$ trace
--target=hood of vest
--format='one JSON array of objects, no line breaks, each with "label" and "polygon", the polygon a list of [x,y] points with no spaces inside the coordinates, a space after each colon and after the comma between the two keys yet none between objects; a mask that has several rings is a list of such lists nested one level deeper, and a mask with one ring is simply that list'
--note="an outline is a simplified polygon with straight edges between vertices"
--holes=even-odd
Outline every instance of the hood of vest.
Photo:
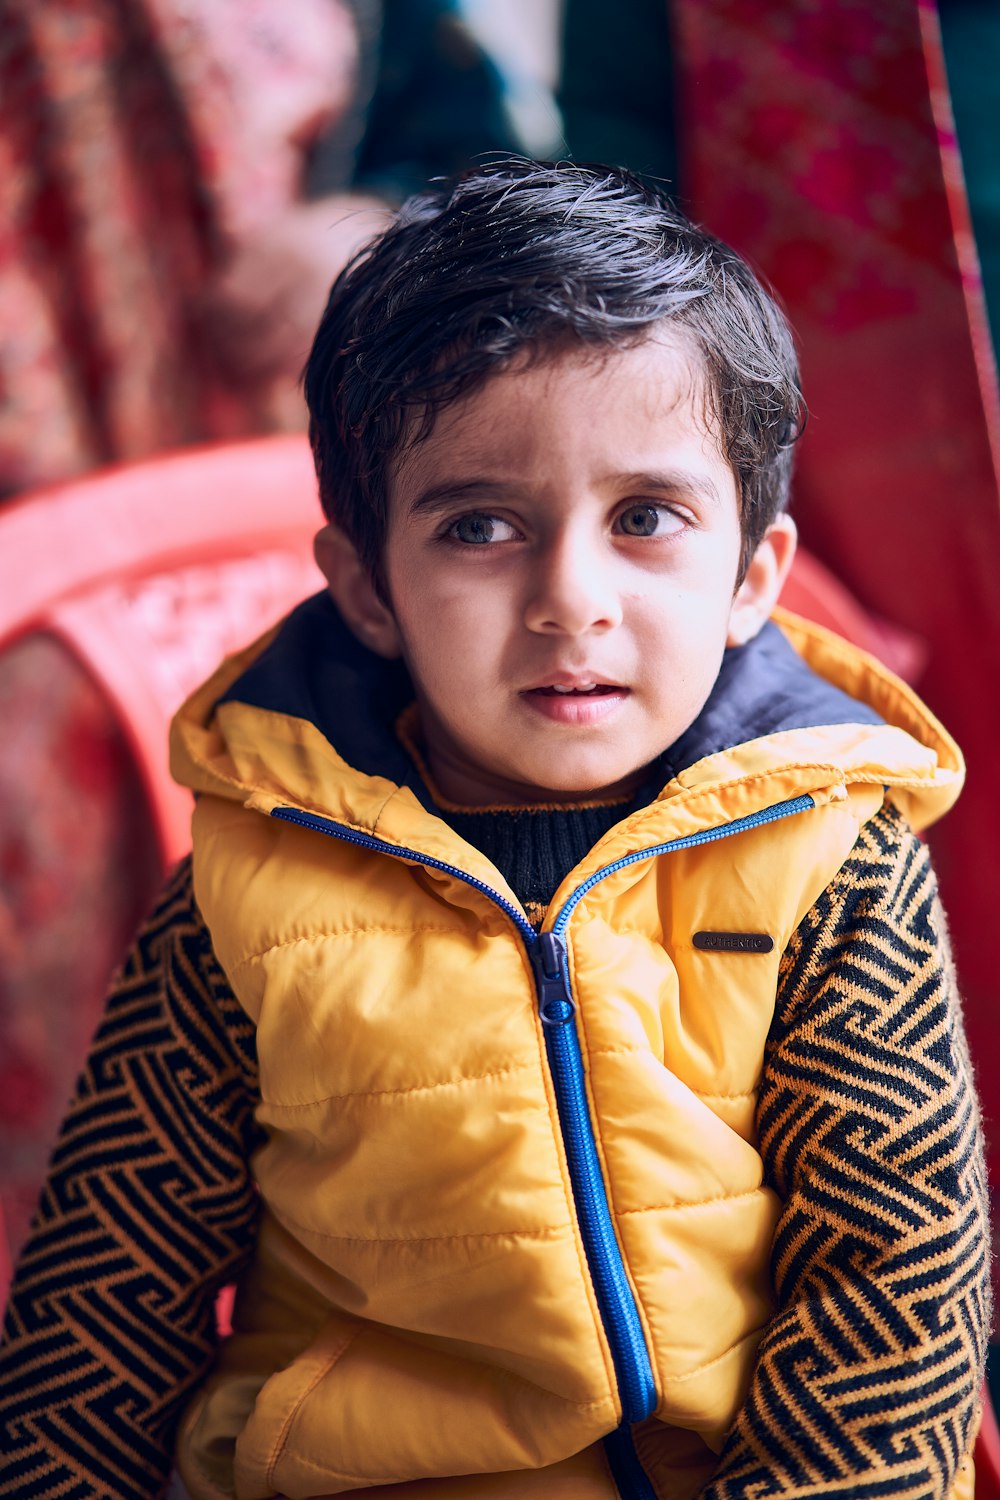
[{"label": "hood of vest", "polygon": [[[726,652],[715,687],[697,720],[655,763],[646,805],[633,818],[669,814],[673,829],[683,834],[805,792],[824,802],[844,795],[853,784],[881,785],[918,832],[946,812],[960,792],[965,769],[957,744],[912,690],[877,661],[821,627],[779,610],[752,642]],[[452,860],[457,837],[440,818],[414,764],[397,737],[395,723],[414,695],[404,664],[386,661],[360,645],[325,593],[309,598],[268,634],[230,659],[180,708],[171,730],[171,770],[181,785],[270,813],[280,806],[298,809],[382,839]]]}]

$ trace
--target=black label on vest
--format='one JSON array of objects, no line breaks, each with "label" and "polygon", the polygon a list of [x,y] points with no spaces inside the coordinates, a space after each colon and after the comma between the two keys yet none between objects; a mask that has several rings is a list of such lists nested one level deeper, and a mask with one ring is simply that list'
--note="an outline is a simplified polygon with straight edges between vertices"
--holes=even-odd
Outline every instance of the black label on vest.
[{"label": "black label on vest", "polygon": [[723,952],[768,953],[774,948],[774,939],[766,933],[714,931],[699,931],[694,934],[693,941],[695,947],[704,951]]}]

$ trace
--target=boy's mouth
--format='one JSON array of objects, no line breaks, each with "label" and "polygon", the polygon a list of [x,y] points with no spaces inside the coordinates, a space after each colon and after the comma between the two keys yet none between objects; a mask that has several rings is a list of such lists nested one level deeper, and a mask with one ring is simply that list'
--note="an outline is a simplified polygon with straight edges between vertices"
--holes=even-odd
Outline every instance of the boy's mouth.
[{"label": "boy's mouth", "polygon": [[592,683],[588,685],[572,686],[556,684],[541,686],[528,691],[544,695],[577,696],[591,696],[622,692],[621,688],[613,684],[597,683]]},{"label": "boy's mouth", "polygon": [[537,685],[522,692],[522,698],[533,708],[551,722],[582,729],[591,728],[604,723],[618,712],[628,696],[629,690],[619,684],[598,681],[582,676],[566,674],[554,681]]}]

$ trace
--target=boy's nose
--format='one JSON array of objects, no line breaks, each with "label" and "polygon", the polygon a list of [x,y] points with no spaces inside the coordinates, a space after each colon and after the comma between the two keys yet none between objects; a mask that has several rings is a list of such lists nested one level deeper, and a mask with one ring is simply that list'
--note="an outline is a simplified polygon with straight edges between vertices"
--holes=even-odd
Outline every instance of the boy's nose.
[{"label": "boy's nose", "polygon": [[529,629],[537,633],[577,635],[610,630],[622,620],[621,598],[609,560],[596,556],[596,550],[577,539],[564,538],[547,547],[540,555],[532,578],[532,589],[525,614],[525,621]]}]

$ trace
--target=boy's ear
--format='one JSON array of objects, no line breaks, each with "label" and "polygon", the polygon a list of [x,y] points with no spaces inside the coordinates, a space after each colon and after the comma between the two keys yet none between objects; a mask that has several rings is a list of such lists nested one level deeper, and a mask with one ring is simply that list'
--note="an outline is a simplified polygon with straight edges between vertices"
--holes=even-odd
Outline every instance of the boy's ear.
[{"label": "boy's ear", "polygon": [[796,550],[797,532],[794,521],[788,515],[780,515],[767,531],[755,550],[744,578],[735,594],[731,610],[726,645],[733,646],[745,644],[755,636],[768,618],[785,582]]},{"label": "boy's ear", "polygon": [[368,568],[363,564],[353,543],[336,525],[328,524],[319,531],[314,542],[314,552],[317,563],[327,580],[329,591],[345,622],[362,643],[376,653],[388,659],[394,659],[402,655],[402,642],[392,610],[379,596]]}]

